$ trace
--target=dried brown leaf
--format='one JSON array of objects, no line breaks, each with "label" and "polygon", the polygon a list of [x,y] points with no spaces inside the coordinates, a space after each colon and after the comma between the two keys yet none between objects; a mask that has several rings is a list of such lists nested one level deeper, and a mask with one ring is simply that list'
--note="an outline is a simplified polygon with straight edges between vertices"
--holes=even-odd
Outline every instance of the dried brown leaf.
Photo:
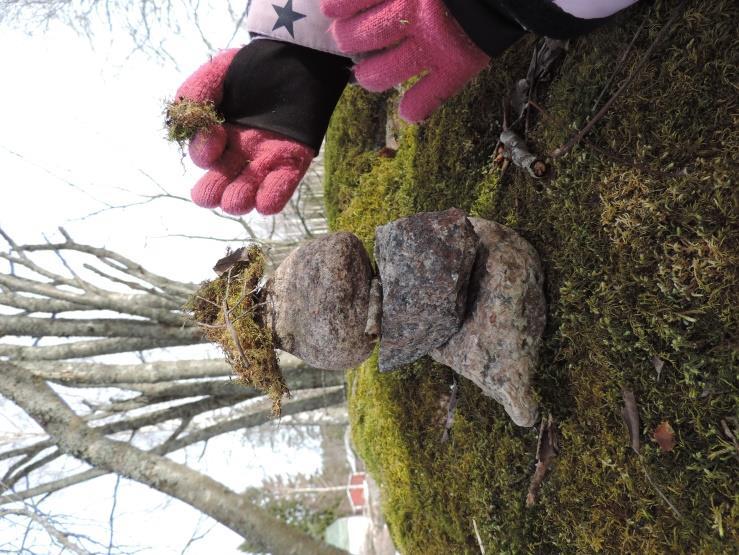
[{"label": "dried brown leaf", "polygon": [[536,456],[537,462],[527,495],[526,506],[531,507],[536,503],[541,485],[545,477],[547,471],[556,458],[559,452],[558,435],[558,428],[550,413],[547,419],[542,419],[540,430]]},{"label": "dried brown leaf", "polygon": [[640,429],[638,409],[633,391],[624,388],[622,391],[622,395],[624,402],[624,406],[622,410],[622,415],[627,427],[629,434],[631,448],[638,454],[640,451]]},{"label": "dried brown leaf", "polygon": [[228,251],[225,257],[219,259],[213,268],[214,272],[220,276],[222,276],[232,268],[239,262],[249,262],[249,258],[248,249],[245,247],[241,247],[232,252]]},{"label": "dried brown leaf", "polygon": [[664,421],[654,430],[653,438],[658,444],[663,453],[669,452],[673,450],[676,444],[675,437],[675,433],[672,427],[668,421]]}]

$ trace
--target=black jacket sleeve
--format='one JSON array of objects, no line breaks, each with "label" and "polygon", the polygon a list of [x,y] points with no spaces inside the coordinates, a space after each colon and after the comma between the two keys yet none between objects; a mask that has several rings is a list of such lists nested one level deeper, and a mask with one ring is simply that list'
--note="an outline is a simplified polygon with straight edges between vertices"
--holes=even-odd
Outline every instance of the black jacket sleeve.
[{"label": "black jacket sleeve", "polygon": [[260,38],[249,43],[237,53],[227,72],[224,82],[224,95],[219,110],[228,122],[271,131],[305,144],[318,152],[327,128],[332,113],[350,77],[351,59],[289,43]]},{"label": "black jacket sleeve", "polygon": [[582,19],[565,12],[550,0],[443,0],[450,12],[477,46],[491,57],[499,54],[528,31],[555,39],[568,39],[591,31],[611,18]]}]

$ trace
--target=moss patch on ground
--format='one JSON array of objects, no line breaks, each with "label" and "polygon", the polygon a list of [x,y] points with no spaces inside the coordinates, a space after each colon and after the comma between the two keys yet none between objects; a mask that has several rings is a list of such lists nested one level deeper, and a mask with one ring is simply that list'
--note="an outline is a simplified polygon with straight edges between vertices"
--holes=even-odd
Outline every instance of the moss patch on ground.
[{"label": "moss patch on ground", "polygon": [[[534,245],[541,257],[547,276],[548,323],[534,385],[542,407],[559,421],[562,449],[533,509],[524,507],[527,488],[534,469],[536,431],[514,427],[501,408],[464,379],[449,443],[440,443],[452,371],[425,359],[390,374],[379,374],[375,357],[349,373],[349,405],[355,443],[383,490],[386,516],[398,548],[410,554],[478,553],[473,520],[489,553],[730,553],[739,541],[738,466],[736,449],[726,431],[736,433],[739,420],[737,372],[739,365],[739,193],[734,179],[738,165],[736,35],[737,5],[728,0],[709,3],[690,1],[671,32],[584,143],[553,164],[550,178],[536,181],[513,167],[503,174],[490,163],[501,127],[501,103],[515,79],[525,76],[534,39],[520,42],[422,126],[405,126],[395,158],[383,158],[374,151],[372,138],[382,131],[378,115],[387,99],[350,88],[339,106],[328,134],[326,195],[332,228],[355,232],[372,252],[374,227],[405,214],[456,207],[511,226]],[[575,41],[540,103],[551,117],[534,120],[527,142],[535,152],[551,152],[580,128],[642,21],[647,23],[605,97],[630,74],[674,11],[676,2],[658,2],[628,11],[608,27]],[[623,387],[635,392],[641,420],[642,455],[632,453],[621,413]],[[675,429],[677,446],[665,454],[648,438],[664,419]],[[678,517],[659,492],[678,510]]]}]

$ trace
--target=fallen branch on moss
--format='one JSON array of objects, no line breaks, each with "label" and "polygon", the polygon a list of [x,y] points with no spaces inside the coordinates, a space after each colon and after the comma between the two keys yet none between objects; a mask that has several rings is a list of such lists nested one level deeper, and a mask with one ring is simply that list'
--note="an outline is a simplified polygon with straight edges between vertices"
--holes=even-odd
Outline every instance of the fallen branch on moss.
[{"label": "fallen branch on moss", "polygon": [[647,480],[656,492],[665,502],[673,512],[678,519],[682,519],[682,515],[653,480],[647,470],[646,465],[640,451],[640,439],[639,432],[640,428],[637,403],[633,391],[623,388],[622,395],[624,402],[624,406],[622,410],[622,415],[627,427],[630,438],[630,446],[637,456],[644,473]]},{"label": "fallen branch on moss", "polygon": [[453,379],[453,383],[451,387],[451,391],[447,411],[447,415],[444,427],[444,431],[441,439],[441,443],[448,441],[450,432],[453,425],[455,412],[458,401],[458,395],[459,385],[455,377]]},{"label": "fallen branch on moss", "polygon": [[566,154],[584,138],[592,129],[596,123],[606,115],[613,104],[618,98],[629,86],[649,59],[656,46],[665,38],[683,12],[687,1],[683,0],[675,9],[671,17],[663,27],[655,38],[653,42],[635,68],[618,89],[609,99],[593,118],[577,133],[568,140],[564,145],[554,149],[550,155],[552,159],[556,159]]},{"label": "fallen branch on moss", "polygon": [[517,125],[525,116],[524,137],[528,137],[530,119],[529,117],[528,102],[536,96],[537,86],[541,83],[551,80],[556,63],[563,57],[569,47],[569,42],[545,37],[540,46],[534,48],[531,61],[525,78],[520,79],[515,85],[510,100],[513,111],[517,118],[513,126]]},{"label": "fallen branch on moss", "polygon": [[624,402],[624,406],[622,409],[622,416],[626,424],[630,438],[630,445],[632,449],[637,455],[640,454],[640,439],[639,432],[640,428],[638,412],[635,397],[633,391],[626,389],[622,389],[622,395]]},{"label": "fallen branch on moss", "polygon": [[732,442],[734,448],[735,454],[734,452],[734,456],[739,462],[739,441],[737,441],[736,434],[732,432],[727,423],[726,419],[722,419],[721,422],[722,428],[727,438]]},{"label": "fallen branch on moss", "polygon": [[473,517],[472,521],[475,534],[481,554],[481,555],[485,555],[485,549],[483,544],[481,538],[477,525],[476,521]]},{"label": "fallen branch on moss", "polygon": [[509,126],[508,121],[508,114],[510,106],[510,99],[503,100],[503,120],[502,131],[498,139],[498,143],[495,149],[495,156],[493,162],[501,168],[501,174],[504,173],[510,163],[525,170],[533,177],[537,179],[543,177],[547,171],[547,165],[542,159],[531,153],[524,139],[511,129],[517,125],[521,118],[520,117]]}]

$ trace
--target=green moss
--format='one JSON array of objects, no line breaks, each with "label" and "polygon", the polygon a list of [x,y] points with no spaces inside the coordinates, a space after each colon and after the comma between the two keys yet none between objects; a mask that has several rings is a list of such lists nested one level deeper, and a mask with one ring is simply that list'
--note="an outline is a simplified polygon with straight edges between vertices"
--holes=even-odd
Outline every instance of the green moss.
[{"label": "green moss", "polygon": [[224,118],[218,113],[212,102],[198,102],[184,98],[180,98],[166,104],[164,112],[168,141],[176,142],[182,147],[199,131],[208,129],[224,122]]},{"label": "green moss", "polygon": [[370,94],[357,87],[350,86],[346,88],[339,106],[332,116],[332,124],[327,133],[324,158],[326,180],[325,191],[327,217],[330,225],[335,225],[337,214],[344,210],[356,191],[360,176],[369,171],[377,157],[374,147],[378,142],[380,136],[384,137],[384,124],[383,119],[385,100],[383,96]]},{"label": "green moss", "polygon": [[[552,163],[552,176],[538,182],[513,167],[503,175],[489,163],[499,134],[502,98],[514,80],[526,74],[532,42],[521,42],[424,124],[403,129],[400,147],[394,159],[379,158],[366,138],[376,132],[378,121],[368,116],[373,97],[355,90],[344,98],[332,125],[326,152],[333,151],[326,185],[334,227],[356,232],[371,247],[374,226],[411,212],[459,207],[513,227],[535,246],[545,267],[549,318],[534,386],[544,411],[551,411],[560,422],[561,452],[533,510],[524,507],[536,446],[535,432],[514,427],[500,407],[464,379],[450,442],[440,443],[451,371],[426,359],[391,374],[378,374],[375,358],[351,373],[350,409],[355,443],[384,491],[386,516],[399,547],[406,553],[478,553],[472,522],[474,518],[489,553],[546,553],[643,552],[730,553],[738,541],[737,456],[722,423],[736,429],[739,315],[739,193],[734,179],[739,155],[736,88],[736,4],[727,0],[710,3],[690,2],[673,30],[608,114],[569,155]],[[632,71],[668,19],[675,3],[658,2],[629,11],[609,26],[575,42],[546,93],[539,98],[550,117],[533,121],[528,141],[536,152],[552,152],[584,124],[595,101],[644,17],[648,22],[606,96],[610,95]],[[621,415],[623,386],[635,391],[642,424],[642,456],[633,454]],[[668,420],[676,431],[677,447],[664,455],[648,439],[661,420]],[[656,489],[671,501],[682,516],[678,519]]]},{"label": "green moss", "polygon": [[272,412],[276,415],[280,414],[282,396],[289,396],[289,391],[278,364],[272,331],[265,325],[263,317],[264,295],[260,282],[264,274],[266,261],[264,253],[258,245],[252,245],[216,279],[204,282],[185,307],[193,321],[201,327],[204,336],[223,350],[226,360],[242,383],[264,392],[273,402]]}]

